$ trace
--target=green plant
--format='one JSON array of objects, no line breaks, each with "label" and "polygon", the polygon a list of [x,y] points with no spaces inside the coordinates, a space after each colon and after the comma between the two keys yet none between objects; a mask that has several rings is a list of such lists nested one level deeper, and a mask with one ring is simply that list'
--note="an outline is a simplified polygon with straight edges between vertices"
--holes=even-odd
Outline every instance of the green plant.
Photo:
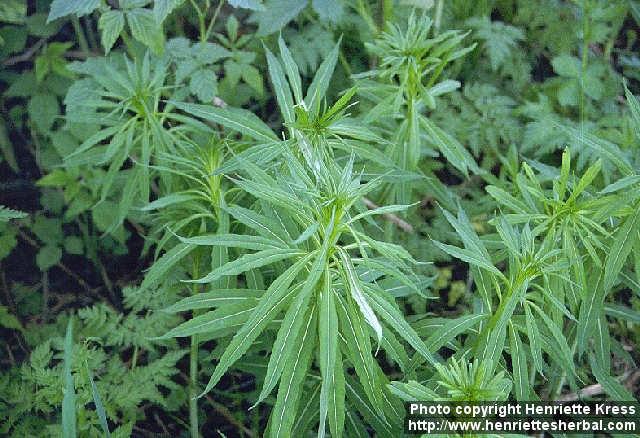
[{"label": "green plant", "polygon": [[638,391],[637,345],[640,340],[640,114],[637,47],[640,11],[637,1],[312,0],[108,0],[6,0],[0,6],[0,293],[0,434],[11,436],[309,436],[399,436],[404,414],[403,401],[633,400]]}]

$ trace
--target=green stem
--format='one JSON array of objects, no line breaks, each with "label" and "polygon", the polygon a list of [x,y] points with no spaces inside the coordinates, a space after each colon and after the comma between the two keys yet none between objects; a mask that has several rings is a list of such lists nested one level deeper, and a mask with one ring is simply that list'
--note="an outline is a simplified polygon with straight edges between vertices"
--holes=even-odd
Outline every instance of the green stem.
[{"label": "green stem", "polygon": [[88,39],[89,44],[92,50],[99,50],[100,46],[92,25],[92,21],[89,18],[89,16],[83,18],[84,26]]},{"label": "green stem", "polygon": [[439,32],[442,16],[444,0],[437,0],[434,22],[434,32],[436,36]]},{"label": "green stem", "polygon": [[78,17],[73,16],[71,21],[75,32],[78,38],[78,42],[82,52],[89,57],[90,51],[86,37],[82,28],[79,21]]},{"label": "green stem", "polygon": [[197,384],[198,362],[197,364],[198,356],[198,343],[197,336],[193,335],[191,338],[190,355],[190,391],[189,408],[190,430],[190,434],[192,438],[198,438],[199,436],[198,416],[197,393]]},{"label": "green stem", "polygon": [[393,0],[381,0],[381,9],[382,9],[380,30],[384,30],[386,27],[386,23],[393,21]]},{"label": "green stem", "polygon": [[205,42],[209,39],[211,31],[212,31],[214,23],[215,23],[222,7],[224,3],[224,0],[221,0],[218,5],[210,22],[207,28],[205,35]]},{"label": "green stem", "polygon": [[[189,403],[190,435],[193,438],[199,438],[198,411],[198,390],[197,386],[198,382],[198,350],[199,344],[197,335],[192,335],[191,339],[189,365],[189,372],[190,380],[189,388],[190,392]],[[192,278],[196,280],[199,276],[199,260],[197,256],[195,256],[193,261]],[[198,286],[194,282],[192,289],[192,294],[195,295],[198,293]]]},{"label": "green stem", "polygon": [[198,24],[200,37],[200,41],[202,42],[206,41],[206,30],[205,15],[197,4],[194,0],[190,0],[190,2],[195,10],[196,14],[198,18]]},{"label": "green stem", "polygon": [[579,109],[580,117],[580,124],[581,138],[584,133],[585,109],[586,102],[585,95],[585,90],[584,81],[588,64],[589,38],[589,20],[588,18],[589,12],[585,6],[585,1],[583,0],[582,5],[582,11],[583,15],[582,20],[583,41],[581,59],[580,95]]},{"label": "green stem", "polygon": [[126,51],[129,56],[133,59],[135,59],[135,53],[132,40],[127,31],[123,29],[120,35],[125,45]]},{"label": "green stem", "polygon": [[379,32],[376,24],[368,8],[365,4],[363,0],[357,0],[357,12],[364,20],[373,34],[375,35]]}]

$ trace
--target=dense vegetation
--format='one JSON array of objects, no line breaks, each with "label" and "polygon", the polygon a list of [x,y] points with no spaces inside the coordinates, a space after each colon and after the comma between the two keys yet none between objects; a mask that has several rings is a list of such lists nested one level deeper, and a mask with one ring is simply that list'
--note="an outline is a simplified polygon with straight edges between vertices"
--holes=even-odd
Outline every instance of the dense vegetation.
[{"label": "dense vegetation", "polygon": [[635,400],[640,380],[640,126],[639,2],[634,0],[152,0],[3,0],[0,4],[0,105],[0,267],[0,434],[10,436],[343,436],[400,436],[405,400]]}]

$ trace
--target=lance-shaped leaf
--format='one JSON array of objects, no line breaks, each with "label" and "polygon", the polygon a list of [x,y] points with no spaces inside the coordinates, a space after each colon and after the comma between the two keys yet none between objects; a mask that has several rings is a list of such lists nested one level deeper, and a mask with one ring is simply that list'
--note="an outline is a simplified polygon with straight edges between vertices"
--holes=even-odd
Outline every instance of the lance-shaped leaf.
[{"label": "lance-shaped leaf", "polygon": [[633,212],[627,217],[622,225],[615,233],[613,239],[613,243],[605,261],[604,284],[605,291],[609,291],[614,284],[625,262],[633,247],[634,243],[640,239],[640,202],[634,206]]},{"label": "lance-shaped leaf", "polygon": [[216,246],[231,247],[262,251],[265,250],[282,249],[286,249],[286,245],[284,245],[280,242],[260,236],[232,234],[212,234],[187,238],[179,237],[180,241],[187,244],[202,246]]},{"label": "lance-shaped leaf", "polygon": [[74,384],[74,379],[72,374],[73,348],[73,321],[70,317],[67,327],[64,343],[63,366],[63,372],[64,392],[62,406],[62,434],[64,438],[76,438],[76,396]]},{"label": "lance-shaped leaf", "polygon": [[382,327],[362,291],[362,285],[349,256],[341,247],[338,251],[339,256],[342,261],[342,265],[346,278],[346,282],[349,286],[350,293],[368,324],[370,325],[377,337],[378,345],[381,341],[382,335]]},{"label": "lance-shaped leaf", "polygon": [[261,141],[270,142],[278,139],[275,133],[254,114],[244,109],[228,107],[222,108],[206,105],[169,101],[176,107],[195,116],[218,123],[228,128],[232,129],[256,140]]},{"label": "lance-shaped leaf", "polygon": [[265,290],[245,289],[218,289],[211,292],[203,293],[199,293],[185,298],[165,309],[163,311],[169,313],[175,313],[197,309],[210,308],[252,301],[256,301],[264,294]]},{"label": "lance-shaped leaf", "polygon": [[325,96],[328,87],[331,82],[331,78],[335,69],[339,51],[340,42],[339,40],[319,67],[308,89],[305,97],[305,101],[307,108],[317,115],[317,108],[319,108],[320,103]]},{"label": "lance-shaped leaf", "polygon": [[514,384],[515,396],[516,400],[521,401],[526,401],[530,400],[529,396],[530,392],[530,386],[526,353],[521,340],[514,325],[510,322],[509,325],[509,332],[510,352],[512,367],[512,375]]},{"label": "lance-shaped leaf", "polygon": [[295,341],[292,358],[286,362],[282,374],[275,406],[272,411],[270,434],[271,438],[290,437],[297,405],[303,392],[299,390],[303,387],[304,380],[308,371],[316,343],[317,315],[314,304],[310,312],[311,317],[307,318],[302,330]]},{"label": "lance-shaped leaf", "polygon": [[157,261],[152,266],[147,273],[139,289],[142,291],[154,286],[165,277],[168,271],[178,263],[192,251],[197,246],[189,244],[180,243],[169,250]]},{"label": "lance-shaped leaf", "polygon": [[183,323],[166,333],[158,339],[165,339],[175,337],[187,337],[202,333],[213,335],[220,331],[233,327],[238,326],[246,322],[255,309],[258,303],[258,299],[253,299],[237,303],[226,305],[218,309],[197,316]]},{"label": "lance-shaped leaf", "polygon": [[242,256],[215,269],[204,277],[196,280],[189,280],[186,282],[201,283],[210,283],[224,276],[237,275],[252,269],[267,265],[303,254],[300,250],[285,248],[283,249],[272,249],[260,251],[256,253],[248,254]]},{"label": "lance-shaped leaf", "polygon": [[290,286],[299,273],[315,253],[311,253],[296,262],[275,280],[267,290],[248,320],[236,334],[224,352],[214,372],[201,396],[207,393],[214,387],[229,368],[236,361],[247,351],[253,342],[282,308],[292,294]]},{"label": "lance-shaped leaf", "polygon": [[341,408],[336,404],[342,405],[342,412],[344,409],[344,400],[335,400],[336,390],[335,385],[336,357],[340,354],[338,350],[338,322],[334,295],[335,293],[332,287],[330,271],[326,270],[323,287],[320,293],[319,312],[319,328],[318,326],[319,342],[320,368],[322,379],[322,383],[320,401],[320,422],[318,430],[318,437],[325,437],[325,431],[326,419],[330,408],[333,421],[337,426],[341,422],[336,410]]},{"label": "lance-shaped leaf", "polygon": [[365,288],[366,294],[376,311],[384,320],[388,324],[420,354],[432,365],[438,362],[436,359],[412,327],[411,327],[395,304],[392,304],[393,297],[384,297],[384,291],[369,287]]}]

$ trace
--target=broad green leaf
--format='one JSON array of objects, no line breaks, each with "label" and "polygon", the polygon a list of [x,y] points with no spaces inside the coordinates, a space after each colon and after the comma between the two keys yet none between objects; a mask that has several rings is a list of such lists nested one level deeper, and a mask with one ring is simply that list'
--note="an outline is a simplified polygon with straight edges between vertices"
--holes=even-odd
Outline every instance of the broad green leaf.
[{"label": "broad green leaf", "polygon": [[138,8],[127,10],[126,15],[127,21],[131,30],[131,34],[134,38],[150,48],[155,54],[159,55],[163,52],[164,46],[164,33],[161,28],[157,23],[152,11],[148,9]]},{"label": "broad green leaf", "polygon": [[154,0],[153,10],[154,16],[158,25],[161,25],[171,12],[179,6],[185,1],[183,0]]},{"label": "broad green leaf", "polygon": [[269,142],[279,139],[271,129],[254,114],[244,109],[228,107],[224,108],[215,107],[211,105],[204,105],[171,101],[169,102],[178,108],[195,116],[218,123],[228,128],[232,129],[259,141],[264,141]]},{"label": "broad green leaf", "polygon": [[101,15],[98,22],[98,26],[101,36],[101,42],[106,54],[108,54],[118,38],[124,27],[125,21],[124,14],[119,10],[109,10]]},{"label": "broad green leaf", "polygon": [[214,98],[218,93],[218,82],[215,72],[207,68],[197,70],[190,75],[189,88],[192,94],[193,94],[197,97],[199,101],[207,103],[212,102]]},{"label": "broad green leaf", "polygon": [[47,23],[59,18],[72,14],[74,14],[79,17],[90,13],[100,6],[100,0],[53,0],[51,4],[49,14],[47,19]]},{"label": "broad green leaf", "polygon": [[[26,0],[5,0],[0,6],[0,22],[19,24],[24,23],[27,12],[27,4]],[[2,39],[0,37],[0,44],[2,43]]]},{"label": "broad green leaf", "polygon": [[264,8],[255,13],[254,16],[258,23],[258,27],[257,36],[262,37],[276,32],[282,28],[293,19],[306,7],[308,0],[266,0],[264,3]]}]

